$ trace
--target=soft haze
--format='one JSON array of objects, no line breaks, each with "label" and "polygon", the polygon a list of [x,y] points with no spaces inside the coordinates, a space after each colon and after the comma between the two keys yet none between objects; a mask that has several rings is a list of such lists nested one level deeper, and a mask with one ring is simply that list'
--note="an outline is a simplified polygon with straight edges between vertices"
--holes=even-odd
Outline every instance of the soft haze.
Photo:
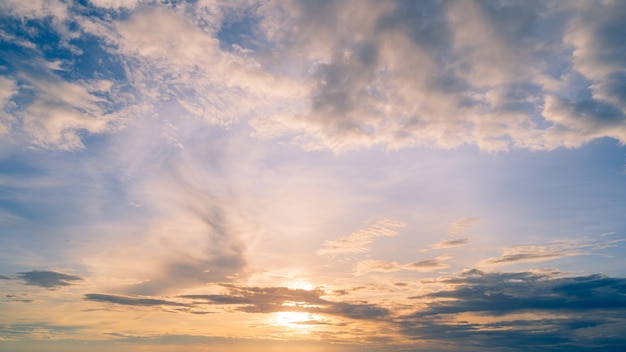
[{"label": "soft haze", "polygon": [[13,351],[444,351],[622,351],[626,339],[626,1],[278,1],[0,0],[0,350]]}]

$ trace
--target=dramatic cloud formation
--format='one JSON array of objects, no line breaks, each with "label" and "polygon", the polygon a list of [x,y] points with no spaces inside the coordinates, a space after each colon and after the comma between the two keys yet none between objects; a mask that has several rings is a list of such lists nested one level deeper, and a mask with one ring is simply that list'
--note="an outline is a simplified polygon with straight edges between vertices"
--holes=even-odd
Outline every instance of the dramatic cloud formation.
[{"label": "dramatic cloud formation", "polygon": [[[449,148],[472,143],[485,150],[501,150],[516,147],[536,149],[579,146],[596,138],[609,137],[625,142],[622,76],[620,24],[624,21],[624,5],[617,1],[598,6],[592,0],[569,5],[556,2],[505,3],[479,2],[440,3],[370,2],[331,2],[314,6],[300,1],[271,4],[242,4],[241,8],[206,2],[168,7],[127,2],[99,2],[93,3],[115,20],[91,16],[87,7],[60,2],[21,4],[6,1],[2,4],[11,27],[17,26],[19,17],[36,21],[36,27],[52,32],[50,45],[59,48],[56,52],[36,44],[42,38],[27,32],[5,33],[1,38],[18,52],[5,58],[6,74],[0,83],[2,105],[17,103],[3,119],[3,130],[28,133],[35,145],[68,149],[84,147],[78,130],[94,134],[110,131],[132,113],[168,101],[189,114],[223,125],[248,117],[258,136],[293,135],[293,140],[307,148],[343,149],[381,144],[391,148],[423,144]],[[102,55],[79,80],[69,80],[74,58],[86,57],[86,47]],[[130,108],[131,101],[143,108]],[[130,15],[118,16],[124,8]],[[28,52],[28,60],[19,59]]]}]

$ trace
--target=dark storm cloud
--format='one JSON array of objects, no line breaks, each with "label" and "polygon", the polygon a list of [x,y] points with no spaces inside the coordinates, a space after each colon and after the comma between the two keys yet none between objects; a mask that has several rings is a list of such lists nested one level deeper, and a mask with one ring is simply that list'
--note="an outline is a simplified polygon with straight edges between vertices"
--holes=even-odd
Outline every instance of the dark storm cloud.
[{"label": "dark storm cloud", "polygon": [[27,285],[31,285],[43,287],[48,288],[55,288],[72,285],[77,281],[82,281],[82,277],[66,274],[60,273],[52,271],[32,271],[28,272],[17,273],[18,278],[23,279]]}]

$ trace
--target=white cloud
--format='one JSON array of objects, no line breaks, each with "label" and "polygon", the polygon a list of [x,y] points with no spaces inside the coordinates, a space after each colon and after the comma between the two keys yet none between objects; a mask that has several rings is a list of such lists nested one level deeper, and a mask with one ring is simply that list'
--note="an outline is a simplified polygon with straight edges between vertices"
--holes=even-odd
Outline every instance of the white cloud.
[{"label": "white cloud", "polygon": [[9,130],[11,125],[15,119],[4,111],[8,104],[11,98],[17,91],[17,87],[14,81],[10,79],[0,76],[0,135],[6,134]]},{"label": "white cloud", "polygon": [[3,8],[7,13],[17,17],[21,17],[29,19],[50,17],[56,21],[64,21],[68,16],[68,11],[67,6],[64,2],[57,0],[34,0],[30,1],[10,0],[5,0],[0,3],[0,8]]},{"label": "white cloud", "polygon": [[[304,148],[340,150],[377,146],[393,149],[422,145],[448,149],[471,143],[488,152],[514,148],[547,149],[579,146],[597,138],[611,137],[624,142],[624,67],[618,33],[624,11],[620,2],[563,4],[553,3],[489,3],[465,2],[444,6],[437,3],[335,1],[313,6],[305,1],[263,4],[206,2],[176,6],[143,3],[133,0],[96,0],[94,6],[128,9],[130,17],[120,20],[74,17],[83,32],[68,29],[69,9],[59,1],[6,2],[2,5],[14,16],[36,18],[52,17],[62,38],[60,45],[78,53],[83,49],[70,45],[69,39],[88,33],[99,37],[105,50],[125,64],[127,82],[145,107],[176,103],[190,115],[224,126],[244,121],[258,138],[284,138]],[[243,42],[220,42],[221,25],[237,20],[252,23],[251,33],[242,33],[258,45],[252,49]],[[64,142],[56,130],[49,144],[81,145],[78,140]],[[60,61],[47,62],[70,70],[71,63],[59,66]],[[103,131],[85,123],[87,132]],[[583,79],[571,80],[578,73]],[[581,100],[586,92],[592,96]]]},{"label": "white cloud", "polygon": [[89,0],[89,2],[96,6],[100,7],[117,9],[122,8],[132,9],[142,2],[141,0]]},{"label": "white cloud", "polygon": [[470,217],[468,218],[462,218],[453,222],[449,225],[448,232],[449,235],[457,235],[466,232],[469,228],[475,224],[480,221],[480,219],[476,217]]}]

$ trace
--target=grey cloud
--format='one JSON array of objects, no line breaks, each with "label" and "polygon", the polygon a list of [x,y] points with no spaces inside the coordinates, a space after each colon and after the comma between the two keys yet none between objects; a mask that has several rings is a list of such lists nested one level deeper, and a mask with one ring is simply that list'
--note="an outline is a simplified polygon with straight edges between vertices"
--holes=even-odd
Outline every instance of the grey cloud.
[{"label": "grey cloud", "polygon": [[374,319],[383,318],[389,315],[391,313],[388,309],[372,304],[354,304],[342,302],[332,304],[328,309],[323,310],[324,313],[329,314],[337,315],[354,319]]},{"label": "grey cloud", "polygon": [[368,302],[342,302],[330,301],[320,297],[326,293],[319,289],[312,290],[292,289],[285,287],[258,287],[242,286],[231,284],[220,284],[227,291],[222,294],[206,294],[184,295],[174,297],[168,300],[157,298],[92,293],[84,296],[85,300],[133,306],[175,306],[184,307],[189,313],[201,314],[206,312],[194,310],[207,306],[233,306],[235,310],[250,313],[268,313],[286,311],[294,311],[332,315],[352,319],[377,319],[386,317],[392,313],[386,308]]},{"label": "grey cloud", "polygon": [[469,238],[461,238],[463,239],[447,240],[442,240],[431,247],[434,249],[441,249],[457,247],[462,246],[469,244]]},{"label": "grey cloud", "polygon": [[86,294],[84,297],[85,300],[103,302],[118,304],[122,305],[139,306],[160,306],[164,305],[169,306],[185,306],[185,304],[176,302],[159,299],[134,297],[117,295],[105,294]]},{"label": "grey cloud", "polygon": [[440,299],[430,303],[428,308],[415,313],[415,316],[422,316],[442,314],[454,314],[464,312],[487,312],[491,314],[508,314],[516,311],[535,310],[546,312],[555,311],[577,312],[602,309],[611,309],[626,310],[626,279],[612,278],[599,275],[565,278],[552,278],[548,275],[544,275],[529,273],[509,274],[488,273],[473,271],[471,275],[447,281],[455,284],[455,288],[450,290],[437,292],[413,298],[417,299],[430,298]]},{"label": "grey cloud", "polygon": [[408,269],[409,268],[414,268],[419,270],[422,269],[426,270],[427,269],[433,269],[444,268],[448,267],[448,265],[443,263],[444,259],[445,260],[450,258],[446,256],[446,257],[427,260],[415,262],[406,265]]},{"label": "grey cloud", "polygon": [[522,253],[506,254],[499,257],[490,258],[486,262],[490,264],[511,264],[523,262],[546,261],[561,258],[566,255],[562,253],[550,252],[552,253]]},{"label": "grey cloud", "polygon": [[[620,78],[624,67],[622,46],[618,44],[625,29],[621,4],[586,2],[567,5],[543,1],[509,2],[414,2],[395,1],[383,3],[366,3],[367,13],[358,10],[364,5],[347,2],[328,2],[312,11],[306,11],[306,4],[295,2],[294,36],[301,39],[292,45],[298,53],[310,43],[309,55],[319,63],[310,78],[317,83],[310,96],[311,114],[296,119],[297,130],[305,122],[310,127],[298,139],[317,146],[338,149],[381,144],[393,148],[410,145],[424,144],[447,148],[465,144],[476,144],[484,150],[499,150],[517,147],[536,149],[551,149],[561,146],[574,147],[605,136],[625,141],[626,134],[618,125],[624,112],[623,102],[624,90]],[[573,97],[590,124],[575,124],[554,118],[555,111],[548,109],[550,96]],[[558,84],[564,77],[581,73],[593,81],[591,88],[585,81],[575,85]],[[605,124],[607,118],[615,120],[616,124]],[[589,105],[582,97],[591,96]],[[604,126],[590,131],[589,126]]]},{"label": "grey cloud", "polygon": [[17,273],[18,278],[22,279],[27,283],[25,284],[49,288],[56,288],[71,285],[78,281],[82,281],[84,279],[78,276],[60,273],[52,271],[32,271],[28,272]]},{"label": "grey cloud", "polygon": [[0,275],[0,280],[9,280],[12,279],[8,277],[3,275]]},{"label": "grey cloud", "polygon": [[[70,149],[83,148],[80,132],[108,133],[124,123],[137,96],[161,110],[172,106],[180,113],[203,118],[218,126],[238,121],[248,121],[258,136],[286,136],[307,149],[326,148],[338,150],[375,146],[399,148],[417,145],[451,148],[468,143],[490,151],[514,148],[551,149],[562,146],[575,147],[604,136],[626,141],[625,121],[624,55],[623,38],[626,30],[623,2],[492,1],[395,1],[384,2],[298,1],[271,3],[260,6],[245,4],[212,6],[210,12],[199,3],[186,3],[184,12],[165,4],[139,5],[133,0],[122,6],[127,16],[90,20],[77,8],[58,3],[54,9],[3,4],[11,21],[25,17],[38,22],[52,16],[54,25],[43,28],[62,38],[55,44],[78,56],[87,50],[81,40],[91,36],[104,62],[124,62],[115,69],[88,73],[76,62],[62,62],[62,68],[75,73],[70,78],[53,72],[60,62],[46,62],[39,48],[22,47],[48,66],[44,80],[32,76],[33,69],[12,63],[10,69],[23,72],[6,78],[17,83],[20,92],[35,95],[31,102],[21,98],[22,111],[13,111],[20,123],[1,125],[23,133],[39,146]],[[585,77],[574,85],[563,83],[573,74]],[[6,99],[18,102],[13,94]],[[244,98],[250,104],[237,104]],[[159,28],[150,25],[156,19]]]},{"label": "grey cloud", "polygon": [[489,265],[507,265],[525,262],[538,262],[552,260],[572,256],[588,254],[593,250],[613,246],[618,242],[610,242],[606,243],[594,240],[578,239],[571,239],[573,240],[557,241],[544,244],[532,244],[516,245],[503,248],[500,256],[486,259],[480,264]]},{"label": "grey cloud", "polygon": [[[626,310],[626,279],[595,275],[572,277],[560,277],[558,272],[533,272],[487,273],[475,269],[464,272],[461,276],[444,279],[440,281],[453,287],[424,295],[412,297],[422,308],[411,314],[396,319],[406,335],[417,338],[451,342],[470,350],[499,349],[514,346],[518,349],[533,350],[553,350],[574,351],[591,349],[614,350],[625,342],[623,336],[614,333],[626,324],[624,317]],[[459,314],[472,314],[490,318],[481,323],[469,321],[462,324],[458,323]],[[516,313],[532,313],[512,316]]]},{"label": "grey cloud", "polygon": [[231,294],[248,299],[251,304],[241,307],[240,310],[248,312],[262,313],[284,311],[283,303],[295,303],[289,310],[335,315],[352,319],[375,319],[387,316],[391,313],[387,309],[374,304],[364,303],[340,302],[328,301],[320,297],[324,292],[318,289],[309,291],[298,289],[291,289],[283,287],[266,287],[268,288],[230,286]]}]

